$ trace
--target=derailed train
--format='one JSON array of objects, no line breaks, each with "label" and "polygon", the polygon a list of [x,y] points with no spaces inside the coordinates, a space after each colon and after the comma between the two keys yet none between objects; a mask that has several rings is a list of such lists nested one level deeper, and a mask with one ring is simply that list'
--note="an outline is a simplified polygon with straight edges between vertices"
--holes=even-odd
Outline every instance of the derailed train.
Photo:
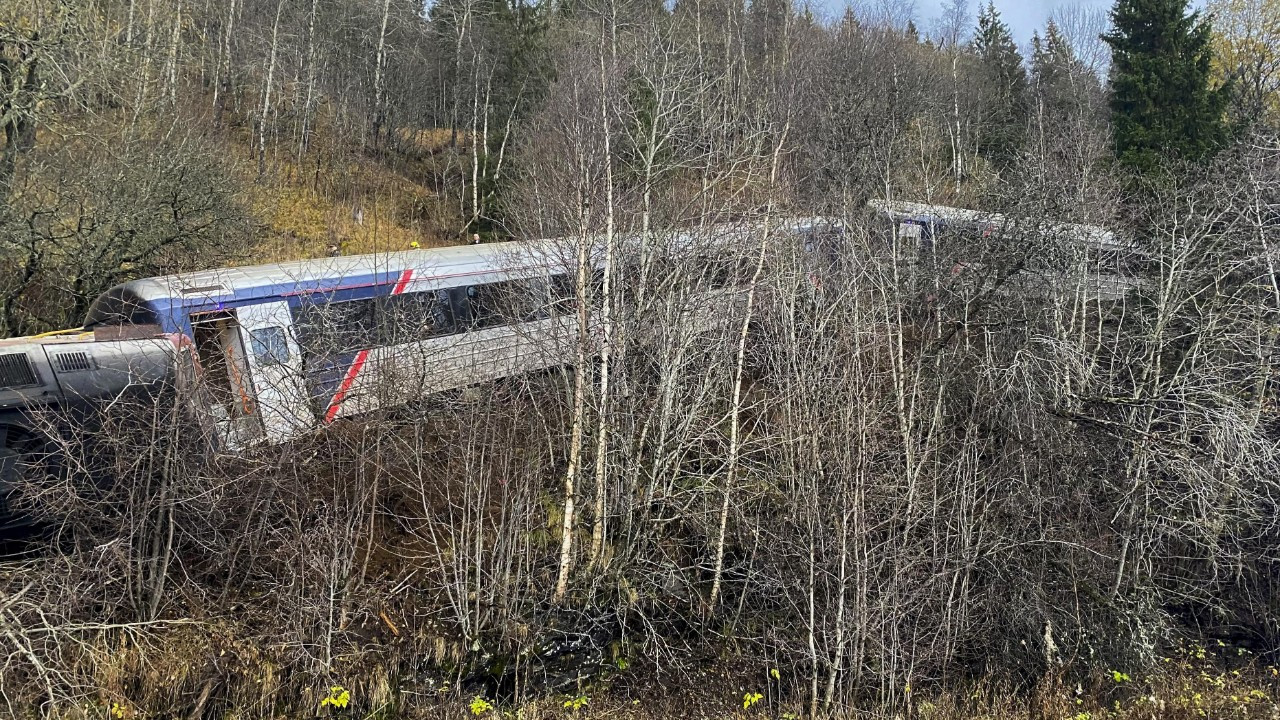
[{"label": "derailed train", "polygon": [[[1144,249],[1136,242],[1101,226],[1062,222],[1044,218],[1030,218],[930,204],[899,201],[871,200],[868,205],[877,215],[895,224],[894,237],[909,256],[922,257],[939,253],[941,246],[958,239],[970,247],[961,249],[960,256],[967,250],[982,254],[972,243],[1005,242],[1022,246],[1014,252],[1030,254],[1051,244],[1061,260],[1061,253],[1073,254],[1085,262],[1071,274],[1042,263],[1028,262],[1008,285],[1021,292],[1069,291],[1091,301],[1112,302],[1123,300],[1140,285],[1140,268],[1146,260]],[[978,264],[966,259],[964,267],[976,268]],[[944,253],[957,260],[957,252]]]},{"label": "derailed train", "polygon": [[[50,452],[51,415],[85,419],[109,403],[121,408],[134,398],[154,398],[162,389],[189,386],[198,401],[201,419],[218,448],[232,452],[287,441],[339,419],[484,381],[573,363],[579,338],[577,243],[569,239],[485,244],[333,258],[199,272],[136,280],[111,288],[92,304],[82,328],[0,341],[0,499],[31,458]],[[663,241],[661,254],[705,254],[711,249],[758,241],[759,226],[738,226],[696,236],[677,236]],[[736,289],[713,279],[698,286],[697,322],[712,321]],[[819,219],[780,223],[774,234],[811,239],[834,227]],[[591,282],[600,282],[600,242],[587,242],[586,255]]]},{"label": "derailed train", "polygon": [[[49,437],[79,422],[92,428],[92,415],[106,405],[124,406],[167,389],[191,389],[186,398],[217,448],[232,452],[291,440],[336,420],[480,382],[573,363],[580,337],[577,292],[578,242],[562,239],[461,246],[214,270],[138,280],[111,288],[92,304],[82,328],[0,341],[0,525],[4,525],[6,491],[31,458],[47,455],[54,446]],[[718,261],[758,242],[760,226],[743,225],[666,238],[653,253],[690,256],[703,265],[703,279],[687,303],[686,326],[722,322],[741,290],[742,275],[735,281],[714,269]],[[1004,220],[998,216],[938,206],[872,201],[871,211],[892,223],[892,235],[932,249],[935,235],[945,226],[983,237]],[[773,225],[773,234],[792,240],[810,270],[832,267],[841,223],[818,218],[789,220]],[[1121,242],[1101,227],[1060,226],[1088,245],[1112,252]],[[589,275],[599,279],[600,242],[587,242]],[[1122,296],[1132,284],[1107,279],[1097,296]],[[638,249],[632,237],[619,242],[623,256]],[[52,414],[62,419],[63,429],[48,420]]]}]

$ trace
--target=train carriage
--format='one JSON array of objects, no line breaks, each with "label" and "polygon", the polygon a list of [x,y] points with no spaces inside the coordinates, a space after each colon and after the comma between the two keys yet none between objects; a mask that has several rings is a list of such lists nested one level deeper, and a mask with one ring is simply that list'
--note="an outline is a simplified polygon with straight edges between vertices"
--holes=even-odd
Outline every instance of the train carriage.
[{"label": "train carriage", "polygon": [[565,362],[564,350],[576,339],[576,321],[564,309],[573,287],[562,270],[563,247],[551,240],[537,243],[505,243],[350,257],[193,273],[134,281],[109,290],[91,307],[86,326],[154,327],[157,333],[175,337],[192,353],[204,377],[219,437],[231,450],[262,441],[281,442],[334,420],[434,392]]},{"label": "train carriage", "polygon": [[[69,422],[92,430],[93,409],[177,388],[193,391],[197,415],[225,451],[283,442],[340,419],[454,388],[572,363],[580,337],[577,305],[578,241],[555,239],[440,248],[205,271],[136,280],[111,288],[92,304],[83,328],[33,337],[0,340],[0,504],[26,458],[51,449],[41,438],[56,430],[38,420],[43,410],[84,411]],[[693,275],[705,275],[687,297],[682,332],[701,333],[723,324],[740,301],[742,278],[727,280],[695,262]],[[739,252],[757,246],[763,227],[744,223],[650,240],[645,249],[672,257],[712,257],[719,251]],[[789,220],[768,228],[783,237],[802,237],[808,253],[821,229],[832,227],[824,220]],[[602,240],[587,240],[591,294],[599,295]],[[618,237],[619,269],[624,275],[640,246],[635,237]],[[590,328],[587,338],[597,338],[600,328]]]},{"label": "train carriage", "polygon": [[892,222],[892,235],[901,253],[911,263],[922,263],[945,256],[956,265],[948,267],[951,273],[981,267],[977,257],[998,242],[1016,243],[1025,247],[1048,243],[1058,249],[1074,252],[1084,261],[1083,272],[1068,273],[1048,262],[1032,263],[1041,267],[1027,267],[1006,283],[1008,288],[1021,292],[1040,293],[1070,289],[1093,301],[1108,302],[1122,301],[1141,285],[1138,274],[1146,255],[1138,243],[1100,226],[1061,222],[1040,218],[1026,218],[946,206],[900,201],[873,200],[868,203],[873,213]]}]

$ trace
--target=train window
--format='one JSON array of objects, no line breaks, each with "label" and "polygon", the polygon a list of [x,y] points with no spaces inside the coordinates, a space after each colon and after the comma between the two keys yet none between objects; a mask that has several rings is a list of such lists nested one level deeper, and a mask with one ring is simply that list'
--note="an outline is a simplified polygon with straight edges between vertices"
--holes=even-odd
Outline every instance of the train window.
[{"label": "train window", "polygon": [[551,310],[549,303],[549,282],[547,278],[532,278],[519,283],[519,296],[515,298],[516,310],[521,311],[520,320],[525,321],[541,320],[550,316]]},{"label": "train window", "polygon": [[[577,277],[576,272],[558,274],[551,276],[548,288],[549,300],[549,315],[561,315],[575,312],[577,305]],[[591,302],[598,305],[603,293],[603,284],[604,274],[602,269],[594,269],[588,279],[588,285],[586,291]],[[541,292],[535,289],[534,293]]]},{"label": "train window", "polygon": [[474,285],[465,287],[464,295],[468,329],[486,327],[495,324],[491,315],[492,305],[485,297],[486,293],[483,285]]},{"label": "train window", "polygon": [[251,347],[255,360],[261,365],[274,365],[287,363],[291,359],[287,340],[284,329],[280,327],[272,326],[251,331]]},{"label": "train window", "polygon": [[576,309],[576,295],[575,280],[570,274],[558,274],[550,277],[550,312],[555,315],[571,313]]},{"label": "train window", "polygon": [[475,329],[498,326],[507,322],[504,312],[505,288],[506,283],[493,283],[482,285],[474,285],[466,287],[465,294],[468,309],[469,327]]},{"label": "train window", "polygon": [[325,357],[348,355],[377,345],[378,310],[376,298],[335,302],[317,302],[305,304],[294,309],[294,320],[303,343],[309,354]]},{"label": "train window", "polygon": [[899,225],[898,236],[901,247],[905,250],[917,250],[925,252],[931,249],[932,242],[921,223],[906,221]]},{"label": "train window", "polygon": [[453,315],[446,290],[431,291],[390,296],[383,298],[379,327],[379,345],[397,345],[454,333]]},{"label": "train window", "polygon": [[544,319],[550,316],[552,312],[549,300],[550,296],[550,282],[548,278],[540,277],[529,279],[516,283],[515,294],[511,301],[513,312],[517,313],[521,321],[530,321]]},{"label": "train window", "polygon": [[537,318],[542,309],[541,294],[527,281],[506,281],[502,282],[468,286],[465,290],[470,329],[478,329],[531,320]]},{"label": "train window", "polygon": [[322,306],[318,307],[308,303],[291,308],[294,329],[301,346],[309,352],[313,351],[313,347],[317,341],[317,337],[323,330],[320,311]]},{"label": "train window", "polygon": [[351,301],[334,305],[338,311],[336,321],[340,330],[341,348],[346,352],[356,352],[376,345],[379,320],[378,303],[375,298]]}]

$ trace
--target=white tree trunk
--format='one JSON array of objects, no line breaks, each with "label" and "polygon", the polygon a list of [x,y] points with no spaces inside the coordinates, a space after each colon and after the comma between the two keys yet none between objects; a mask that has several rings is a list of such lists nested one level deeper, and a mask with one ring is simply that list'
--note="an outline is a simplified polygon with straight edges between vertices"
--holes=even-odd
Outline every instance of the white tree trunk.
[{"label": "white tree trunk", "polygon": [[[742,323],[737,338],[737,346],[730,411],[730,437],[729,452],[718,525],[712,586],[708,603],[711,611],[715,610],[721,591],[727,525],[732,493],[736,483],[741,446],[740,442],[743,376],[745,367],[747,341],[754,310],[759,281],[763,274],[770,236],[770,224],[774,202],[772,196],[767,203],[755,267],[748,289],[746,306]],[[772,188],[776,183],[779,164],[789,129],[789,123],[784,127],[773,152],[768,186]]]},{"label": "white tree trunk", "polygon": [[374,83],[374,109],[373,138],[375,147],[378,145],[384,119],[384,74],[386,62],[386,41],[389,18],[390,0],[384,0],[381,24],[377,48]]},{"label": "white tree trunk", "polygon": [[266,129],[267,121],[270,111],[273,85],[278,53],[278,35],[280,18],[282,13],[284,2],[280,0],[277,5],[277,10],[273,25],[271,46],[264,85],[263,102],[258,121],[258,177],[260,180],[265,173],[266,139]]},{"label": "white tree trunk", "polygon": [[306,85],[302,116],[302,126],[298,152],[298,163],[300,172],[303,157],[309,146],[312,129],[312,117],[316,78],[316,70],[315,29],[319,0],[310,0],[307,31],[306,63],[305,80]]},{"label": "white tree trunk", "polygon": [[604,38],[602,33],[600,53],[601,92],[600,111],[603,135],[606,184],[605,237],[605,251],[602,286],[601,311],[603,335],[600,353],[599,406],[595,466],[595,501],[590,552],[590,566],[595,567],[600,558],[604,546],[606,505],[608,436],[609,432],[610,364],[614,329],[613,325],[611,280],[615,250],[615,228],[611,134],[608,100],[609,77],[604,49]]}]

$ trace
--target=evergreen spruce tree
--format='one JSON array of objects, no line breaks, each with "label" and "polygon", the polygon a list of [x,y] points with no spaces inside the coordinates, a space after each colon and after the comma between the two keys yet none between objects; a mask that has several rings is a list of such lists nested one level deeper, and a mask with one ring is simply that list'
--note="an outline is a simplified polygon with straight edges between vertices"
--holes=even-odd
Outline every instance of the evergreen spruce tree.
[{"label": "evergreen spruce tree", "polygon": [[1113,30],[1102,37],[1114,51],[1110,80],[1115,153],[1121,164],[1144,174],[1156,168],[1164,157],[1196,161],[1206,158],[1222,145],[1226,135],[1224,111],[1230,98],[1228,88],[1211,88],[1211,23],[1201,20],[1198,12],[1188,12],[1188,0],[1118,0],[1111,12]]},{"label": "evergreen spruce tree", "polygon": [[1050,120],[1064,120],[1079,110],[1083,96],[1099,93],[1101,89],[1096,76],[1083,65],[1056,23],[1052,19],[1048,22],[1043,38],[1037,31],[1032,38],[1031,79],[1034,97],[1040,104],[1045,117]]},{"label": "evergreen spruce tree", "polygon": [[1055,22],[1050,18],[1045,29],[1045,34],[1042,38],[1037,31],[1032,37],[1031,78],[1038,95],[1045,96],[1058,95],[1057,89],[1064,83],[1070,81],[1072,75],[1077,69],[1079,64],[1072,49],[1062,36]]},{"label": "evergreen spruce tree", "polygon": [[749,52],[752,59],[758,63],[764,63],[769,60],[780,58],[783,54],[787,21],[793,12],[789,0],[750,0],[747,6],[746,19],[749,27],[748,31],[750,39]]},{"label": "evergreen spruce tree", "polygon": [[970,45],[977,59],[985,121],[979,136],[979,152],[1002,166],[1015,158],[1025,139],[1028,81],[1022,58],[1008,26],[1001,18],[993,2],[989,1],[987,5],[979,9],[977,29]]}]

